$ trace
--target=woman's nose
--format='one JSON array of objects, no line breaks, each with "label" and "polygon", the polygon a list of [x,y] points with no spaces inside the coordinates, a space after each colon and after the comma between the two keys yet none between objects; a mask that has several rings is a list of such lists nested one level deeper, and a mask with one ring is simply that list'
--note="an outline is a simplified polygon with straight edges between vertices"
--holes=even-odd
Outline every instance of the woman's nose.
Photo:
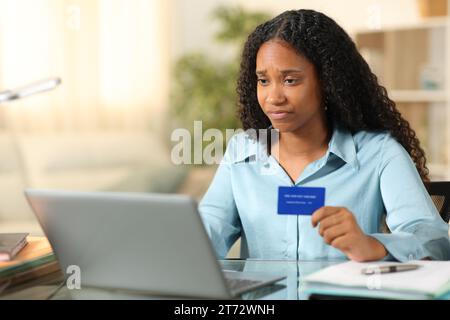
[{"label": "woman's nose", "polygon": [[270,90],[267,99],[267,101],[269,104],[276,105],[284,103],[286,98],[283,92],[279,87],[280,86],[274,85]]}]

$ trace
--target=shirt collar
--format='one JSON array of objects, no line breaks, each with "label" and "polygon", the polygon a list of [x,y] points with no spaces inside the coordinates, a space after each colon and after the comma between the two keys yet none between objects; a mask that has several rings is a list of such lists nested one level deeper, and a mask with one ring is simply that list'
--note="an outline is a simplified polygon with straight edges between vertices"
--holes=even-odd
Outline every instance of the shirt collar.
[{"label": "shirt collar", "polygon": [[347,163],[351,165],[356,169],[359,169],[359,164],[357,158],[356,152],[356,148],[353,137],[349,130],[338,125],[335,125],[333,131],[332,137],[329,143],[329,152],[332,153]]},{"label": "shirt collar", "polygon": [[[351,165],[356,169],[359,169],[359,165],[356,154],[356,149],[353,137],[349,130],[335,124],[331,139],[328,146],[327,158],[328,160],[329,153],[332,153],[347,163]],[[240,162],[248,162],[257,159],[267,161],[267,149],[265,144],[250,137],[246,134],[242,135],[238,135],[236,143],[239,147],[240,152],[235,153],[234,160],[235,163]],[[268,130],[273,128],[271,125]]]}]

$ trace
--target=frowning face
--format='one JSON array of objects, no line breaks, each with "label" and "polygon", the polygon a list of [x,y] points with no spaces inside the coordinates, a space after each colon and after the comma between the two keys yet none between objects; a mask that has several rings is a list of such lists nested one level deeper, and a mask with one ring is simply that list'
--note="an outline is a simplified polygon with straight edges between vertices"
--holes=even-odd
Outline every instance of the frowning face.
[{"label": "frowning face", "polygon": [[258,51],[256,63],[256,73],[258,81],[257,90],[257,95],[260,106],[271,122],[274,128],[282,132],[295,132],[299,130],[306,130],[327,120],[321,98],[321,88],[315,66],[306,58],[300,54],[289,44],[280,40],[271,40],[263,44]]}]

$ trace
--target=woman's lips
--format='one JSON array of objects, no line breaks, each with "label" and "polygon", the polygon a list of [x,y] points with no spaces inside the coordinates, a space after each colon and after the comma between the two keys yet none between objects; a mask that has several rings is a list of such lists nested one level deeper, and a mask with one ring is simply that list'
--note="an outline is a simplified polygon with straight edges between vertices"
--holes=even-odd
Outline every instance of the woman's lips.
[{"label": "woman's lips", "polygon": [[287,112],[282,111],[278,112],[269,112],[268,114],[271,119],[276,120],[283,120],[289,117],[291,113],[292,112]]}]

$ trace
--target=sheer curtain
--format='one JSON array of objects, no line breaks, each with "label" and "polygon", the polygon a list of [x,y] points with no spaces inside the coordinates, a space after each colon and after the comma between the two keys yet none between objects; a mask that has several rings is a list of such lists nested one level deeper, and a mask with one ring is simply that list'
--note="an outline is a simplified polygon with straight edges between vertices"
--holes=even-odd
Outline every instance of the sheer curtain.
[{"label": "sheer curtain", "polygon": [[118,129],[133,130],[144,130],[153,124],[158,124],[157,115],[162,113],[168,102],[169,42],[168,1],[160,0],[0,0],[0,90],[10,88],[50,76],[61,76],[64,85],[53,93],[35,97],[14,103],[13,107],[8,107],[9,115],[3,114],[2,122],[12,121],[18,130],[28,132],[42,131]]},{"label": "sheer curtain", "polygon": [[[170,1],[160,0],[0,0],[0,91],[15,88],[31,82],[52,76],[62,77],[62,85],[53,91],[0,106],[0,195],[0,231],[14,231],[7,228],[5,222],[26,219],[30,222],[34,219],[23,196],[23,187],[40,187],[95,190],[117,185],[134,174],[144,164],[151,165],[160,158],[161,142],[157,139],[163,116],[168,105],[170,44]],[[16,231],[26,230],[19,226]]]}]

